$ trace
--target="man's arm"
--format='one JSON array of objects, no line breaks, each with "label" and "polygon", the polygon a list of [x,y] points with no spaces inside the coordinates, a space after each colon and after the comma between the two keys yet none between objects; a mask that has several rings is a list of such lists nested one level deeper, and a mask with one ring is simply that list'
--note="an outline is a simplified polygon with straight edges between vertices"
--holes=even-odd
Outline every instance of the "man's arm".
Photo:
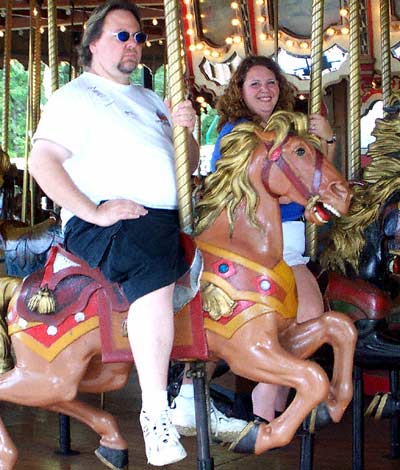
[{"label": "man's arm", "polygon": [[70,157],[70,152],[60,145],[43,139],[39,139],[34,143],[29,160],[29,167],[30,173],[48,197],[62,207],[70,211],[80,218],[88,222],[101,226],[110,226],[119,220],[126,219],[137,218],[148,212],[140,205],[132,201],[121,199],[111,200],[99,206],[92,202],[86,195],[81,192],[72,180],[62,164]]}]

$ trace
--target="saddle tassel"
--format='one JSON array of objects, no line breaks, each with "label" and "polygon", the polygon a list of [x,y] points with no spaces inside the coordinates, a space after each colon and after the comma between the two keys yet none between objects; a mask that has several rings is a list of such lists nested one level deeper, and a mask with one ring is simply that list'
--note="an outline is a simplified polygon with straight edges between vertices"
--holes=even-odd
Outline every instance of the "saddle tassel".
[{"label": "saddle tassel", "polygon": [[32,296],[28,302],[27,306],[30,311],[36,312],[42,315],[46,315],[54,313],[56,310],[56,302],[54,297],[52,293],[46,284],[44,287],[39,288],[39,290]]}]

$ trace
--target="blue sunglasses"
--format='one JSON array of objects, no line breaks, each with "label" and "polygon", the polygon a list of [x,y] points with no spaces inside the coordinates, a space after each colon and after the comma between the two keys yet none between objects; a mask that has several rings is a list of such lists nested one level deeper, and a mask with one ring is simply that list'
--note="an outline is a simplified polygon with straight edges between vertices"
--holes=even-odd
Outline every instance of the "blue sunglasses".
[{"label": "blue sunglasses", "polygon": [[118,41],[123,42],[127,42],[129,39],[131,35],[137,44],[142,44],[146,42],[148,37],[146,33],[139,31],[134,33],[130,33],[127,31],[118,31],[120,32],[111,33],[112,35],[118,39]]}]

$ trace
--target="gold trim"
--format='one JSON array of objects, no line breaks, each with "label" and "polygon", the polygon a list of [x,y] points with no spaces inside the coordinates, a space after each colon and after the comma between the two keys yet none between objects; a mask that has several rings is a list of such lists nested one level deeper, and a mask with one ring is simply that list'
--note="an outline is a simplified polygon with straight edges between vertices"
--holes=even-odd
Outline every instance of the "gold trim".
[{"label": "gold trim", "polygon": [[20,331],[18,338],[19,340],[33,351],[45,359],[49,362],[53,361],[60,352],[74,341],[91,331],[99,327],[99,320],[97,315],[71,329],[56,341],[49,347],[44,346],[38,341],[24,331]]}]

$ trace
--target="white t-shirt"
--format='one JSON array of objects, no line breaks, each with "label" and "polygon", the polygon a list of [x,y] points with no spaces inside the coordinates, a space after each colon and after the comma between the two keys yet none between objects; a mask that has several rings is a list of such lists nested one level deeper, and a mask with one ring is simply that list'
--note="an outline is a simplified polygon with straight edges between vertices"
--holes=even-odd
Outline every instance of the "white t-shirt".
[{"label": "white t-shirt", "polygon": [[[71,152],[71,157],[64,162],[64,167],[78,188],[96,204],[103,200],[121,198],[130,199],[149,207],[171,209],[177,209],[177,198],[175,176],[174,151],[170,115],[163,101],[152,91],[136,85],[122,85],[86,71],[80,76],[55,92],[46,105],[32,141],[44,139],[57,143]],[[63,209],[61,214],[63,226],[73,214]]]}]

